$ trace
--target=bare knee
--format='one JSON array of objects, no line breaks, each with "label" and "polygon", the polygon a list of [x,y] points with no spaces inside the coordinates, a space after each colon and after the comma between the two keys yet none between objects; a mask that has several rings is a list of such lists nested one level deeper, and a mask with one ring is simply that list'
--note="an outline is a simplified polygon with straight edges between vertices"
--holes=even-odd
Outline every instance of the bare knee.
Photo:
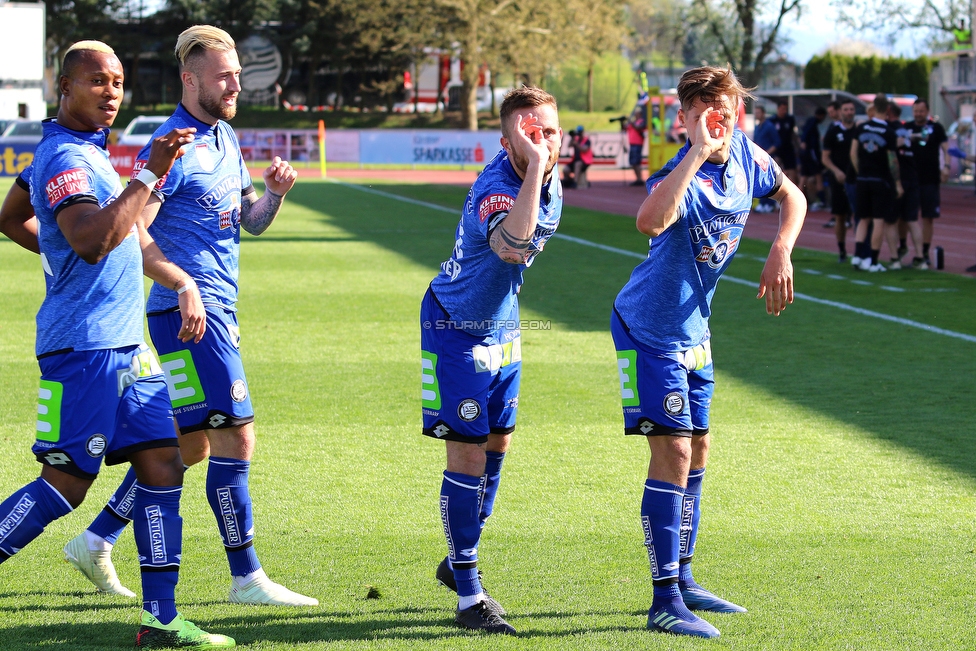
[{"label": "bare knee", "polygon": [[179,447],[174,446],[139,451],[129,455],[129,460],[140,483],[149,486],[181,486],[183,482],[184,466]]},{"label": "bare knee", "polygon": [[196,431],[180,436],[180,452],[184,466],[192,466],[202,461],[208,457],[210,453],[210,446],[208,438],[204,431]]},{"label": "bare knee", "polygon": [[77,477],[55,469],[46,465],[42,467],[41,477],[52,487],[70,504],[72,508],[76,508],[82,504],[86,496],[88,488],[90,487],[94,480]]}]

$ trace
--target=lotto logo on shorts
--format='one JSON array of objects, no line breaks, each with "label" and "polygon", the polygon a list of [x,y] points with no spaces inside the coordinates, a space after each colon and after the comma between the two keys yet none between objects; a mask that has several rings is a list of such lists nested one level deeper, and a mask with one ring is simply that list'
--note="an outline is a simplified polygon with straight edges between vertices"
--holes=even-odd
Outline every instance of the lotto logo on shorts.
[{"label": "lotto logo on shorts", "polygon": [[49,207],[53,207],[60,201],[66,197],[76,194],[86,194],[91,192],[87,171],[81,168],[76,168],[59,173],[48,181],[45,185]]},{"label": "lotto logo on shorts", "polygon": [[36,427],[36,438],[41,441],[56,443],[60,436],[60,423],[63,388],[61,383],[41,379],[39,388]]},{"label": "lotto logo on shorts", "polygon": [[199,376],[195,368],[190,351],[183,350],[160,356],[160,361],[172,406],[175,409],[183,406],[200,403],[206,400]]},{"label": "lotto logo on shorts", "polygon": [[617,351],[618,376],[621,388],[622,403],[623,407],[631,407],[640,405],[640,401],[637,384],[637,355],[636,350]]},{"label": "lotto logo on shorts", "polygon": [[422,407],[434,410],[440,410],[441,406],[441,397],[439,391],[439,386],[436,374],[437,355],[426,351],[421,351],[422,363]]}]

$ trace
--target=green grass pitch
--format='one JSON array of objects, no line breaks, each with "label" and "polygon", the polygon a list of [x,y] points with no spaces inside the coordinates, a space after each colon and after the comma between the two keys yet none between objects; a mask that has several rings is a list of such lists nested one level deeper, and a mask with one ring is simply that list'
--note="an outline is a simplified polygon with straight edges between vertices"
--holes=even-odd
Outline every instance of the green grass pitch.
[{"label": "green grass pitch", "polygon": [[[480,547],[488,587],[507,609],[520,637],[486,639],[452,628],[454,601],[432,576],[445,551],[437,505],[444,446],[420,436],[419,302],[427,284],[449,252],[465,188],[387,184],[373,189],[451,208],[443,211],[338,184],[301,179],[269,233],[242,241],[240,314],[243,352],[257,414],[258,447],[252,470],[259,556],[272,579],[321,600],[321,607],[298,609],[229,605],[226,563],[204,492],[204,466],[188,471],[183,501],[184,557],[177,597],[181,612],[204,628],[232,635],[245,649],[701,649],[972,649],[976,552],[976,445],[973,434],[976,285],[971,279],[920,270],[858,275],[826,253],[796,250],[797,292],[862,311],[799,298],[779,319],[767,316],[754,288],[768,244],[745,240],[727,275],[753,284],[722,281],[713,304],[713,349],[718,379],[712,417],[713,440],[695,568],[700,583],[750,609],[747,615],[708,615],[723,637],[708,643],[644,631],[652,589],[637,515],[648,454],[644,440],[622,436],[619,389],[608,324],[611,302],[647,246],[629,218],[566,207],[560,233],[633,255],[555,237],[525,276],[523,318],[548,322],[549,330],[524,330],[521,414],[496,506]],[[88,524],[117,485],[124,469],[106,468],[80,509],[54,524],[27,549],[0,567],[0,649],[128,649],[134,642],[139,603],[97,594],[61,557],[61,547]],[[33,355],[34,316],[44,290],[38,259],[0,238],[0,429],[5,453],[0,464],[0,498],[34,478],[40,469],[31,457],[38,371]],[[140,591],[134,543],[126,532],[114,556],[123,584]]]}]

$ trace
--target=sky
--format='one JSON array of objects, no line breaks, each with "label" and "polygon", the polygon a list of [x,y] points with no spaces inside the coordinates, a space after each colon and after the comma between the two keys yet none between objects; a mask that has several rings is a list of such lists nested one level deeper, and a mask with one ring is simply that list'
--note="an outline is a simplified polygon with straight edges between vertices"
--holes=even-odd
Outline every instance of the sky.
[{"label": "sky", "polygon": [[[813,55],[821,53],[827,47],[843,39],[867,40],[874,43],[884,51],[895,56],[915,57],[924,53],[921,43],[916,44],[913,39],[916,35],[904,31],[893,47],[888,45],[880,35],[873,33],[855,34],[836,22],[837,10],[822,0],[808,0],[799,23],[793,15],[784,20],[781,30],[793,40],[793,44],[786,50],[787,58],[796,63],[805,64]],[[814,10],[815,3],[823,7],[823,11]]]}]

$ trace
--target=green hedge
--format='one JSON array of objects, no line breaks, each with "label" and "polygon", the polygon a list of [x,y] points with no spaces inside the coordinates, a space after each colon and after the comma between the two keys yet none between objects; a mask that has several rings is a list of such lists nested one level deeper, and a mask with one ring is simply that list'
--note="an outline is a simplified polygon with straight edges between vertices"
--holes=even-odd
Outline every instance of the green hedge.
[{"label": "green hedge", "polygon": [[893,94],[913,94],[928,100],[928,80],[935,61],[925,56],[916,59],[849,56],[828,53],[812,57],[806,66],[804,74],[804,84],[806,88],[832,88],[857,94],[883,92]]}]

